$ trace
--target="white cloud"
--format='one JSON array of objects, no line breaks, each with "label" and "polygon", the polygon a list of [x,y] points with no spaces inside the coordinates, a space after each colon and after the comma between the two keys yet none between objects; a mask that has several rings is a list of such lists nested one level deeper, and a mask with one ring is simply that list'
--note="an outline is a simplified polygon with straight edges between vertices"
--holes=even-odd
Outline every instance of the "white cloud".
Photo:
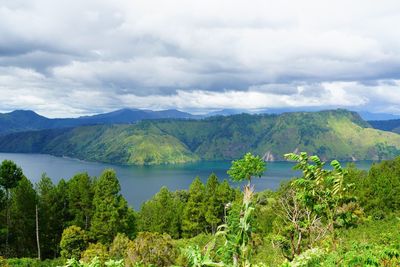
[{"label": "white cloud", "polygon": [[[395,29],[400,23],[400,2],[393,0],[320,1],[316,0],[285,1],[188,1],[176,0],[168,1],[104,0],[72,1],[34,0],[30,1],[4,0],[0,4],[0,97],[3,111],[19,108],[30,108],[52,116],[82,115],[126,106],[149,108],[178,107],[189,110],[203,108],[251,108],[305,106],[331,106],[354,107],[399,113],[400,45],[400,32]],[[9,100],[16,92],[23,95]]]}]

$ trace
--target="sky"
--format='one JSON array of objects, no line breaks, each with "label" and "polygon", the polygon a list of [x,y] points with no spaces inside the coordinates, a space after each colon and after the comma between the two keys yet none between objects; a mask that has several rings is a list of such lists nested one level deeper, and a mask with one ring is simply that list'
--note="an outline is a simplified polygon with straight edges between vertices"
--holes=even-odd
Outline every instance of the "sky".
[{"label": "sky", "polygon": [[84,0],[0,0],[0,112],[8,112],[17,109],[30,109],[49,117],[73,117],[111,111],[122,108],[135,108],[159,110],[172,108],[195,113],[202,113],[222,109],[319,108],[342,108],[400,115],[400,2],[396,0],[334,0],[259,1],[171,0]]}]

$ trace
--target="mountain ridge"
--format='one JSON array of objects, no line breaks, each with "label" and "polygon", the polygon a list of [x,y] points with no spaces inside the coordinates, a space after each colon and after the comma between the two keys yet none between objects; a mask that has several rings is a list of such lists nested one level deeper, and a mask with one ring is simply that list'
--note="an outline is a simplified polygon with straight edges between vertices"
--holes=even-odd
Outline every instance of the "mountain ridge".
[{"label": "mountain ridge", "polygon": [[76,118],[56,118],[52,119],[42,116],[31,110],[17,110],[7,113],[0,114],[0,134],[4,134],[34,130],[40,130],[62,128],[75,127],[88,125],[109,124],[123,124],[136,123],[137,121],[149,119],[172,118],[182,119],[195,118],[196,116],[189,113],[178,111],[180,110],[172,109],[158,111],[124,108],[115,111],[88,116],[84,116]]},{"label": "mountain ridge", "polygon": [[381,120],[368,121],[369,124],[376,129],[380,129],[381,130],[394,132],[400,134],[400,119],[394,119],[390,120],[385,120],[379,121]]},{"label": "mountain ridge", "polygon": [[294,151],[305,151],[309,153],[320,155],[321,159],[358,160],[375,160],[388,159],[400,155],[400,135],[374,129],[356,113],[345,110],[330,110],[318,112],[300,112],[279,114],[243,114],[228,116],[217,116],[198,120],[192,119],[181,120],[168,118],[153,120],[145,120],[132,124],[98,125],[16,133],[11,134],[0,137],[0,152],[43,153],[59,156],[73,157],[85,160],[122,164],[145,165],[179,163],[183,163],[201,160],[230,160],[235,159],[250,151],[261,156],[266,160],[273,161],[283,160],[283,154]]}]

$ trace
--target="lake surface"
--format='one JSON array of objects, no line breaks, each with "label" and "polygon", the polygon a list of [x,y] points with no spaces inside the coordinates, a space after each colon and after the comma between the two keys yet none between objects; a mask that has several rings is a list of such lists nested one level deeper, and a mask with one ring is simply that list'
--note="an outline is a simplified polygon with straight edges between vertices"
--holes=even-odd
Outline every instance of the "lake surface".
[{"label": "lake surface", "polygon": [[[143,202],[149,199],[164,186],[173,191],[179,189],[187,189],[195,177],[199,176],[204,183],[211,173],[215,173],[221,181],[229,177],[226,173],[230,166],[230,161],[203,162],[175,165],[149,166],[125,166],[83,161],[69,158],[54,157],[50,155],[36,154],[0,153],[0,161],[7,159],[12,160],[23,169],[25,176],[35,183],[40,180],[42,173],[45,173],[56,183],[63,178],[67,180],[71,178],[74,174],[81,172],[86,172],[92,176],[99,176],[104,169],[113,168],[116,172],[120,182],[122,193],[129,203],[132,206],[137,210]],[[277,189],[282,181],[289,179],[298,175],[298,172],[292,170],[294,164],[289,162],[272,162],[267,164],[267,170],[264,176],[251,182],[255,185],[256,191],[260,191],[266,189]],[[369,169],[372,163],[371,161],[356,162],[357,167],[363,169]]]}]

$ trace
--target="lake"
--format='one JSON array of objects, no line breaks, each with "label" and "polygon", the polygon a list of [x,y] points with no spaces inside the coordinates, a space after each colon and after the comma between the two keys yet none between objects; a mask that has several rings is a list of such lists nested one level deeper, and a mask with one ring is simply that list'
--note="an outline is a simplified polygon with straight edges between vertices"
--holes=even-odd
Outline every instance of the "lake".
[{"label": "lake", "polygon": [[[227,161],[201,162],[186,164],[154,166],[125,166],[83,161],[75,159],[57,157],[49,155],[35,154],[0,153],[0,161],[7,159],[12,160],[23,169],[24,175],[34,183],[39,181],[42,173],[46,173],[56,184],[61,178],[68,179],[78,172],[86,172],[92,176],[99,176],[104,169],[113,168],[116,172],[120,182],[122,193],[132,207],[138,210],[143,202],[149,199],[164,186],[172,190],[183,189],[187,189],[195,177],[199,176],[204,183],[210,174],[214,172],[221,180],[229,178],[226,172],[229,169],[231,162]],[[271,162],[267,164],[267,170],[264,176],[251,182],[255,185],[256,191],[260,191],[266,189],[277,189],[281,182],[297,175],[298,173],[292,170],[294,164],[289,162]],[[371,161],[356,162],[357,167],[363,169],[369,169],[372,163]]]}]

